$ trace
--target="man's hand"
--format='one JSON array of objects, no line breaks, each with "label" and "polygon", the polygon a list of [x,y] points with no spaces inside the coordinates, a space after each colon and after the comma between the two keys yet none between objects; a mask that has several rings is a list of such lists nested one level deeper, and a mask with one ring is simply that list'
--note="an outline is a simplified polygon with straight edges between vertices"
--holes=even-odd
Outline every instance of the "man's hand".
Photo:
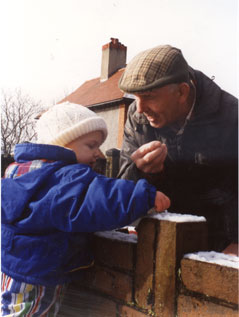
[{"label": "man's hand", "polygon": [[162,171],[164,166],[164,162],[167,155],[167,148],[165,144],[163,144],[159,141],[153,141],[143,145],[132,154],[131,157],[132,161],[136,164],[137,168],[145,173],[158,173]]}]

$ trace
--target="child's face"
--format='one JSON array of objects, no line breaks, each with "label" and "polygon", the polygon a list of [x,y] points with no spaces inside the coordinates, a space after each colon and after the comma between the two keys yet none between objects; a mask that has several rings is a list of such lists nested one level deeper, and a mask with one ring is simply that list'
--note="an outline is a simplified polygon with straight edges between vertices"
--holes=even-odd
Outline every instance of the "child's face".
[{"label": "child's face", "polygon": [[99,147],[103,142],[103,135],[101,131],[94,131],[82,136],[66,145],[64,146],[71,149],[75,152],[78,164],[79,163],[87,164],[93,167],[96,161],[96,160],[100,155]]}]

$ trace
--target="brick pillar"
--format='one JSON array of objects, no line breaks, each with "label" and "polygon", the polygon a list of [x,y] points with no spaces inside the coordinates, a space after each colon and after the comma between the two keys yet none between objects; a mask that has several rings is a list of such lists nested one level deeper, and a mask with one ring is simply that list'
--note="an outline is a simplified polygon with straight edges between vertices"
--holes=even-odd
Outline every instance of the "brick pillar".
[{"label": "brick pillar", "polygon": [[120,151],[117,149],[113,148],[106,151],[107,160],[106,171],[106,175],[107,177],[111,177],[113,178],[117,176],[119,169],[119,163]]},{"label": "brick pillar", "polygon": [[166,317],[174,317],[176,313],[176,298],[177,292],[176,288],[177,276],[177,271],[180,265],[180,261],[185,253],[201,250],[207,250],[207,226],[206,222],[197,222],[197,217],[195,217],[195,222],[176,222],[156,219],[152,217],[142,219],[139,225],[136,263],[135,290],[135,300],[138,306],[144,309],[154,312],[155,316]]},{"label": "brick pillar", "polygon": [[139,224],[137,229],[138,233],[138,239],[136,255],[135,283],[135,301],[137,305],[144,309],[153,311],[154,301],[154,280],[155,258],[155,248],[156,250],[155,240],[157,228],[158,220],[151,218],[144,218]]}]

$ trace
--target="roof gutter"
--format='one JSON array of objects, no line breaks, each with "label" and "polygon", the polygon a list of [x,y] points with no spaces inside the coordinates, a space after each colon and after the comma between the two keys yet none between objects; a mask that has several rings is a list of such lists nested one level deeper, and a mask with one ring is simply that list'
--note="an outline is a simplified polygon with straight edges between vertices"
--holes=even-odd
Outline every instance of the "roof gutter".
[{"label": "roof gutter", "polygon": [[91,110],[101,109],[111,106],[116,106],[122,103],[122,102],[125,103],[132,103],[130,102],[134,99],[132,98],[124,97],[122,98],[121,98],[105,102],[89,105],[86,107],[89,108]]}]

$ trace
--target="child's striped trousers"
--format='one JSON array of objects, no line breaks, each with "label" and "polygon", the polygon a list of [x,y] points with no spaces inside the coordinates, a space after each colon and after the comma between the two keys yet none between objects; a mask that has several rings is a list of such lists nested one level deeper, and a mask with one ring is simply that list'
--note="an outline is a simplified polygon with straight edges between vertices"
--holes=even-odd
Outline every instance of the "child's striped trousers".
[{"label": "child's striped trousers", "polygon": [[47,287],[39,285],[34,285],[16,281],[10,277],[3,273],[1,275],[1,316],[16,317],[34,317],[38,316],[51,317],[56,316],[59,310],[63,295],[66,285],[58,285],[54,287]]}]

